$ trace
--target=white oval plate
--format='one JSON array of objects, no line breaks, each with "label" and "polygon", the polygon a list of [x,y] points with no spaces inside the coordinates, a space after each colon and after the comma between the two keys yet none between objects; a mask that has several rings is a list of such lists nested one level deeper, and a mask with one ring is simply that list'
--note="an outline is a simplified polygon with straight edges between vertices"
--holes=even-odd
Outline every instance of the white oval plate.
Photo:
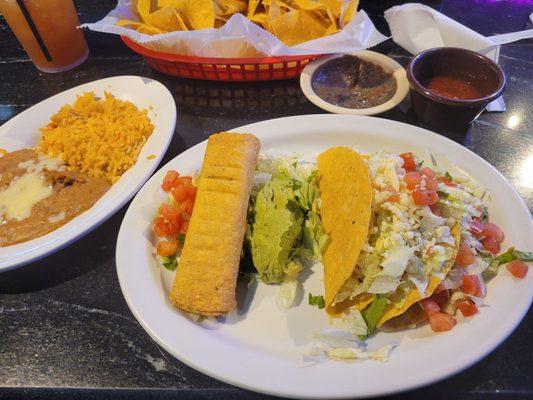
[{"label": "white oval plate", "polygon": [[406,75],[405,69],[397,62],[389,57],[377,52],[367,50],[363,50],[352,54],[362,59],[379,65],[387,72],[392,73],[396,80],[397,84],[397,88],[396,92],[392,98],[383,104],[374,107],[359,109],[355,109],[338,106],[325,101],[315,93],[312,87],[312,77],[317,68],[330,60],[344,56],[346,54],[336,54],[325,57],[321,57],[307,64],[302,72],[300,76],[300,86],[305,96],[314,104],[318,107],[326,111],[339,114],[364,115],[374,115],[382,113],[393,108],[403,101],[409,91],[409,84]]},{"label": "white oval plate", "polygon": [[[78,95],[91,91],[101,98],[106,90],[119,99],[130,101],[141,109],[150,107],[148,114],[154,126],[154,131],[143,147],[135,165],[124,174],[94,206],[56,230],[38,238],[16,245],[0,248],[0,272],[32,262],[61,249],[92,230],[109,218],[134,196],[134,195],[150,176],[161,161],[173,136],[176,122],[176,107],[172,94],[160,83],[152,79],[136,76],[120,76],[94,81],[68,90],[53,96],[33,106],[14,117],[0,127],[0,147],[10,151],[36,146],[40,136],[39,129],[49,123],[50,117],[66,104],[73,103]],[[148,155],[155,155],[155,158],[147,159]]]},{"label": "white oval plate", "polygon": [[[348,398],[383,395],[426,385],[458,372],[484,357],[507,337],[519,323],[531,304],[533,292],[533,275],[531,271],[523,281],[517,281],[503,268],[495,279],[489,283],[486,304],[477,316],[460,322],[451,332],[433,334],[428,327],[396,333],[379,333],[368,341],[371,350],[395,340],[400,342],[387,363],[372,361],[349,363],[329,361],[318,365],[305,367],[303,355],[310,341],[310,335],[326,328],[325,312],[307,304],[306,293],[323,294],[322,274],[319,268],[304,281],[305,295],[297,307],[282,312],[276,304],[277,286],[258,285],[243,298],[239,295],[238,310],[227,317],[225,323],[200,326],[183,316],[166,300],[173,275],[158,268],[152,254],[151,221],[158,206],[165,197],[159,186],[167,170],[174,169],[188,175],[201,167],[206,141],[177,156],[151,178],[134,199],[126,214],[119,233],[116,257],[118,276],[124,296],[135,317],[154,340],[179,360],[208,375],[243,388],[275,395],[302,398]],[[236,128],[235,131],[252,133],[261,139],[262,151],[296,152],[309,159],[326,148],[339,145],[353,146],[364,151],[388,150],[397,152],[412,151],[422,155],[428,149],[436,158],[444,154],[454,163],[461,166],[489,190],[491,218],[507,233],[503,247],[512,245],[525,250],[532,250],[533,223],[528,209],[514,189],[499,172],[478,156],[453,141],[421,128],[389,120],[367,117],[339,115],[308,115],[271,120]]]}]

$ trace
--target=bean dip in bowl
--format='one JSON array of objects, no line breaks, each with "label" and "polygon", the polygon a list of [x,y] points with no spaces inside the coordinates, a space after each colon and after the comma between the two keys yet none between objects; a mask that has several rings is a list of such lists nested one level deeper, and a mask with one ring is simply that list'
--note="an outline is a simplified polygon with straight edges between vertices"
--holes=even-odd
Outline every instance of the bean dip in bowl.
[{"label": "bean dip in bowl", "polygon": [[304,69],[300,78],[300,84],[303,92],[308,99],[317,106],[327,111],[342,114],[373,115],[384,112],[398,105],[408,93],[409,87],[405,71],[396,61],[382,54],[366,50],[349,55],[341,54],[324,57],[309,63]]}]

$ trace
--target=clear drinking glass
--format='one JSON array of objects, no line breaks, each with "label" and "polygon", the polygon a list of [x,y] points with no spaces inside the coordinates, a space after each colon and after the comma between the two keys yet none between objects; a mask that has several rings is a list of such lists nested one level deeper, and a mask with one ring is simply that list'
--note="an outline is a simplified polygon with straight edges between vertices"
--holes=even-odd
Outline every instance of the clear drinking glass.
[{"label": "clear drinking glass", "polygon": [[46,72],[61,72],[78,66],[87,58],[89,51],[82,31],[77,28],[79,21],[75,8],[71,0],[0,0],[0,12],[35,65],[40,70]]}]

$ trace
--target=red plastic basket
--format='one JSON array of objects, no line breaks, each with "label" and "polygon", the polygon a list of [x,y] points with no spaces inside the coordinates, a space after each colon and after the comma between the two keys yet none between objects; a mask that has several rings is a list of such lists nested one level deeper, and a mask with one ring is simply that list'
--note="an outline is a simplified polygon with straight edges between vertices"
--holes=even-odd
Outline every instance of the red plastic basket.
[{"label": "red plastic basket", "polygon": [[156,70],[165,74],[186,78],[221,81],[258,81],[277,80],[295,78],[299,76],[305,65],[317,57],[317,55],[288,56],[253,58],[218,58],[196,57],[170,54],[154,51],[146,48],[122,35],[122,39],[129,48],[143,56],[148,64]]}]

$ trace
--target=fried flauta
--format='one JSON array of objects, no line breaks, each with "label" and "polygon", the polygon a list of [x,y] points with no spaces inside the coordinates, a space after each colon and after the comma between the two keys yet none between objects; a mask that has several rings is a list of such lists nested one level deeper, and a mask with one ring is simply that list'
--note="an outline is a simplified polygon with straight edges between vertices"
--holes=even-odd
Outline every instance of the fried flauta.
[{"label": "fried flauta", "polygon": [[260,146],[259,140],[254,135],[231,133],[219,133],[211,136],[208,141],[198,186],[198,192],[170,297],[171,302],[177,307],[186,311],[207,316],[225,315],[236,307],[236,283],[246,225],[247,208]]}]

